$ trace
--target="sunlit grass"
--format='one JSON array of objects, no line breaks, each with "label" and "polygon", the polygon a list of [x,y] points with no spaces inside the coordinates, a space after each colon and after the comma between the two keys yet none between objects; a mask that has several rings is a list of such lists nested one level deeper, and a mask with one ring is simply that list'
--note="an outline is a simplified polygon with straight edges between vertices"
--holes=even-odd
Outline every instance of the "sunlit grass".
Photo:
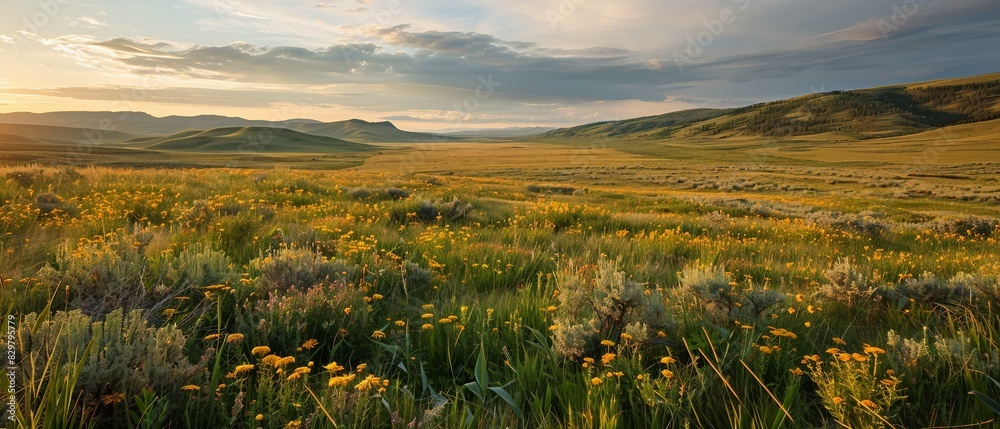
[{"label": "sunlit grass", "polygon": [[[72,316],[74,330],[56,331],[66,361],[44,361],[38,330],[21,322],[19,357],[40,356],[34,368],[22,361],[19,410],[23,427],[49,418],[113,428],[130,421],[130,412],[161,409],[172,427],[786,427],[920,427],[985,424],[996,417],[968,391],[1000,394],[987,377],[999,378],[1000,233],[995,218],[934,212],[946,195],[919,211],[912,200],[887,212],[866,212],[854,199],[761,191],[674,190],[624,185],[542,185],[521,179],[268,170],[149,170],[14,167],[2,170],[0,266],[6,285],[0,304],[20,321]],[[143,316],[103,335],[100,344],[112,344],[135,358],[126,362],[87,346],[99,323],[136,310]],[[149,366],[173,367],[179,379],[153,383]],[[182,349],[184,362],[152,351]],[[990,213],[989,201],[971,202],[977,213]],[[133,366],[114,374],[100,369],[112,364]],[[42,403],[62,404],[58,414]]]}]

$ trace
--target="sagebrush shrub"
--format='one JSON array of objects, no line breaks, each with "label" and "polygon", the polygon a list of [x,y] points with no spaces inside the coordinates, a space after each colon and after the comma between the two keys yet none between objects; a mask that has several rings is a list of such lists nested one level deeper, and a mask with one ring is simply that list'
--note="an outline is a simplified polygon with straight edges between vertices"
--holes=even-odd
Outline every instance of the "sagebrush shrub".
[{"label": "sagebrush shrub", "polygon": [[252,272],[259,273],[259,287],[263,292],[280,291],[296,288],[304,290],[318,284],[326,284],[345,279],[355,277],[355,273],[359,268],[338,260],[332,260],[314,251],[302,248],[285,248],[272,252],[266,256],[254,260],[249,263]]},{"label": "sagebrush shrub", "polygon": [[995,278],[986,277],[981,275],[973,275],[960,272],[948,281],[949,286],[956,291],[960,291],[964,295],[968,293],[975,297],[983,298],[991,302],[992,304],[1000,306],[1000,282]]},{"label": "sagebrush shrub", "polygon": [[617,341],[623,333],[629,333],[635,343],[640,343],[667,326],[666,313],[662,297],[658,292],[647,289],[644,284],[628,280],[624,272],[617,270],[614,262],[602,258],[594,271],[577,270],[570,266],[559,271],[556,276],[558,291],[559,309],[554,321],[556,327],[553,340],[554,350],[563,357],[574,358],[590,354],[601,340]]},{"label": "sagebrush shrub", "polygon": [[94,314],[104,314],[118,308],[133,309],[140,308],[147,304],[145,279],[149,272],[145,249],[154,235],[151,229],[136,227],[128,231],[122,229],[91,239],[81,240],[75,248],[66,242],[58,248],[55,265],[45,264],[36,274],[39,282],[51,290],[66,288],[70,297],[70,302],[76,308],[83,308]]},{"label": "sagebrush shrub", "polygon": [[[150,327],[140,311],[126,312],[117,308],[101,320],[95,320],[79,311],[57,312],[51,318],[40,320],[36,313],[28,314],[19,325],[21,356],[35,361],[35,371],[43,371],[45,362],[52,358],[54,362],[71,362],[71,356],[82,354],[90,342],[94,341],[92,351],[87,357],[77,382],[77,388],[85,395],[94,400],[107,393],[136,394],[149,386],[161,394],[172,393],[189,380],[200,370],[200,366],[190,362],[182,351],[187,339],[176,326]],[[32,334],[31,328],[36,323],[40,323],[39,329]],[[21,364],[22,371],[28,371],[31,365]]]},{"label": "sagebrush shrub", "polygon": [[412,193],[406,189],[396,188],[371,189],[361,188],[348,188],[346,191],[347,195],[357,200],[375,200],[379,201],[394,200],[403,200],[409,198]]},{"label": "sagebrush shrub", "polygon": [[935,276],[933,273],[927,272],[915,278],[909,278],[895,288],[894,292],[900,295],[899,299],[911,300],[922,303],[942,304],[960,302],[968,299],[971,294],[971,290],[958,283],[947,282]]},{"label": "sagebrush shrub", "polygon": [[58,195],[50,193],[42,193],[35,197],[34,205],[38,208],[40,215],[47,215],[57,211],[68,212],[70,207]]},{"label": "sagebrush shrub", "polygon": [[246,304],[238,328],[260,344],[269,345],[274,351],[291,352],[308,339],[318,339],[322,349],[327,349],[336,342],[347,341],[353,354],[361,354],[363,348],[374,347],[368,336],[379,327],[374,324],[385,323],[370,316],[370,306],[366,305],[364,290],[338,281],[318,283],[307,287],[289,289],[280,293],[270,293],[266,299]]},{"label": "sagebrush shrub", "polygon": [[31,171],[14,171],[6,174],[6,178],[25,188],[30,188],[42,174],[41,170],[36,172]]},{"label": "sagebrush shrub", "polygon": [[708,267],[704,268],[688,267],[682,271],[680,278],[681,287],[680,292],[681,296],[687,296],[695,298],[707,313],[705,314],[716,318],[743,319],[760,317],[766,310],[785,300],[785,295],[777,291],[752,285],[742,287],[731,280],[723,267]]},{"label": "sagebrush shrub", "polygon": [[843,258],[835,263],[832,267],[823,273],[828,282],[819,291],[820,295],[830,300],[842,303],[849,307],[853,307],[863,300],[871,296],[874,290],[865,277],[849,259]]},{"label": "sagebrush shrub", "polygon": [[954,234],[961,236],[972,237],[987,238],[992,237],[1000,225],[1000,221],[996,219],[978,216],[966,216],[954,218],[939,218],[934,224],[935,229],[940,232]]},{"label": "sagebrush shrub", "polygon": [[834,228],[842,230],[855,231],[871,236],[877,236],[892,228],[891,224],[883,219],[884,214],[872,212],[852,213],[820,212],[807,214],[807,219],[811,220],[822,226]]},{"label": "sagebrush shrub", "polygon": [[391,208],[389,214],[390,218],[395,222],[402,224],[413,222],[427,223],[431,223],[441,220],[448,222],[453,222],[461,220],[471,213],[472,209],[472,205],[461,201],[458,197],[454,197],[450,200],[423,200],[419,201],[411,200]]}]

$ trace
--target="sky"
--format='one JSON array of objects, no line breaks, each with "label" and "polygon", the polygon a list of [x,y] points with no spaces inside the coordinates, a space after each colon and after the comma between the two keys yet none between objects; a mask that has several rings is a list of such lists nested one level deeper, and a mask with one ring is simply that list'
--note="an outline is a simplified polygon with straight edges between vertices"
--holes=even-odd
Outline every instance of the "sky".
[{"label": "sky", "polygon": [[0,14],[0,111],[144,111],[157,116],[215,114],[276,121],[299,118],[333,121],[357,118],[373,121],[389,120],[405,130],[440,130],[541,126],[557,127],[659,114],[685,109],[731,107],[819,92],[1000,72],[1000,4],[995,0],[518,0],[493,1],[471,0],[2,0]]}]

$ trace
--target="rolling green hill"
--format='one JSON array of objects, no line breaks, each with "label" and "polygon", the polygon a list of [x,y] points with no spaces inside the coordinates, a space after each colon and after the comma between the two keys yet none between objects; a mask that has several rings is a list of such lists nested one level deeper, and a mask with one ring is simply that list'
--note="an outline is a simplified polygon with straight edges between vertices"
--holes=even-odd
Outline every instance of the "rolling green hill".
[{"label": "rolling green hill", "polygon": [[814,136],[827,140],[861,140],[909,135],[948,126],[980,122],[1000,118],[1000,73],[963,79],[929,82],[850,91],[836,91],[807,95],[790,99],[758,104],[735,109],[696,109],[622,121],[603,122],[547,132],[546,137],[560,138],[573,137],[608,137],[647,140],[678,138],[722,138],[745,137],[794,138]]},{"label": "rolling green hill", "polygon": [[135,135],[125,133],[110,131],[89,130],[85,129],[55,126],[12,124],[0,123],[0,142],[38,142],[58,144],[78,144],[87,143],[92,145],[117,144],[136,137]]},{"label": "rolling green hill", "polygon": [[570,128],[553,130],[543,135],[547,137],[609,137],[638,136],[654,138],[662,138],[669,137],[672,132],[699,122],[716,118],[730,113],[735,109],[691,109],[654,116],[638,118],[620,121],[608,121],[589,124]]},{"label": "rolling green hill", "polygon": [[293,127],[294,130],[307,134],[359,142],[399,143],[406,142],[423,142],[453,140],[453,138],[434,134],[403,131],[397,128],[390,122],[368,122],[357,118],[345,121],[322,123],[307,123]]},{"label": "rolling green hill", "polygon": [[247,154],[252,153],[335,153],[372,151],[378,149],[373,146],[326,137],[311,135],[281,128],[253,127],[232,127],[197,131],[188,131],[153,139],[142,137],[130,140],[126,143],[139,145],[146,149],[162,151],[191,152],[226,152]]}]

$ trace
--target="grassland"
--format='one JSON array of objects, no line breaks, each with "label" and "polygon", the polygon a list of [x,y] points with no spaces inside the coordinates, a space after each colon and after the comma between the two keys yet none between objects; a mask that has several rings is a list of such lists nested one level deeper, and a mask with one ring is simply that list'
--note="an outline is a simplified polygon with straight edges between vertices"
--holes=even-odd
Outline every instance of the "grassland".
[{"label": "grassland", "polygon": [[997,164],[830,163],[772,155],[725,160],[741,150],[649,146],[584,147],[559,143],[421,144],[371,156],[362,167],[337,172],[277,168],[213,169],[13,166],[2,169],[0,272],[4,273],[2,306],[18,320],[19,420],[24,427],[701,427],[989,427],[997,416],[969,391],[1000,397],[998,356],[1000,288]]},{"label": "grassland", "polygon": [[[14,322],[16,427],[246,427],[279,428],[401,427],[939,428],[997,426],[1000,392],[1000,151],[997,147],[996,76],[832,93],[725,111],[702,110],[579,127],[515,141],[425,141],[386,124],[305,122],[304,132],[253,125],[156,135],[104,132],[52,125],[0,125],[0,304]],[[135,124],[176,129],[178,121],[146,117]],[[775,135],[752,128],[788,122],[792,131]],[[226,118],[198,117],[206,125]],[[56,115],[71,126],[74,115]]]}]

